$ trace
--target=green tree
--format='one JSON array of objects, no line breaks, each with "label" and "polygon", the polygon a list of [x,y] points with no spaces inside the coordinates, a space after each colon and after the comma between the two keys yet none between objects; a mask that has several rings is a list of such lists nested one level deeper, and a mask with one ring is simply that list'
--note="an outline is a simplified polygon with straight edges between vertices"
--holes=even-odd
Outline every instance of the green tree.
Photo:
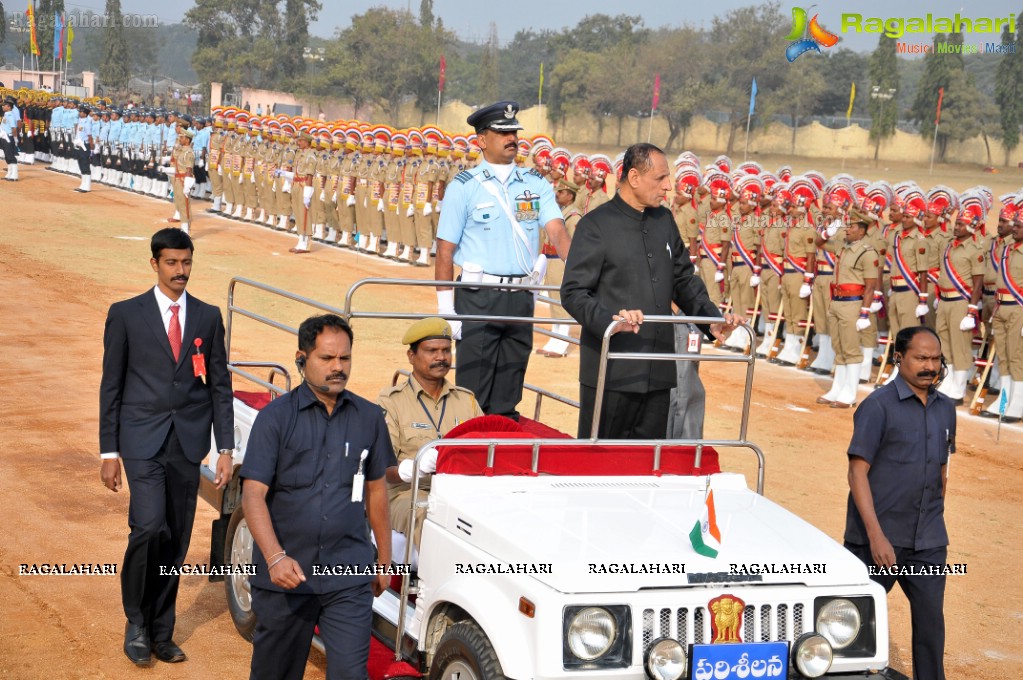
[{"label": "green tree", "polygon": [[[829,51],[818,70],[824,81],[824,87],[820,94],[810,105],[808,113],[815,115],[836,116],[844,117],[848,109],[851,85],[855,82],[857,94],[854,104],[854,113],[863,110],[864,106],[863,102],[869,90],[864,74],[868,71],[868,57],[845,48]],[[806,55],[792,65],[806,60]],[[810,63],[820,62],[822,60],[814,59]]]},{"label": "green tree", "polygon": [[[714,55],[715,67],[707,75],[708,102],[728,115],[729,133],[726,153],[732,154],[737,131],[746,126],[752,77],[756,77],[759,91],[766,93],[781,87],[785,78],[784,70],[790,67],[783,56],[788,22],[780,11],[778,3],[774,2],[732,10],[725,14],[714,18],[708,48]],[[803,59],[811,59],[816,55],[805,55]]]},{"label": "green tree", "polygon": [[433,0],[421,0],[420,6],[419,17],[420,25],[426,27],[433,26],[435,18],[433,11]]},{"label": "green tree", "polygon": [[[790,64],[786,70],[781,87],[771,91],[765,102],[765,109],[783,112],[789,117],[791,128],[791,153],[796,154],[797,132],[803,118],[813,112],[815,102],[819,100],[827,88],[827,84],[816,59],[811,60],[804,57]],[[763,86],[758,84],[758,89]]]},{"label": "green tree", "polygon": [[[964,66],[962,55],[948,52],[938,53],[938,46],[947,42],[951,45],[962,45],[963,37],[961,33],[948,34],[936,33],[933,42],[934,49],[924,57],[924,73],[918,85],[914,102],[909,112],[910,118],[918,123],[921,136],[930,141],[934,135],[939,89],[947,89],[954,71],[963,71]],[[939,130],[937,142],[943,154],[948,137]]]},{"label": "green tree", "polygon": [[55,14],[64,12],[64,0],[38,0],[35,8],[37,41],[40,52],[40,64],[47,64],[52,60],[54,44]]},{"label": "green tree", "polygon": [[998,109],[1002,143],[1006,153],[1003,164],[1008,165],[1011,152],[1018,146],[1020,139],[1020,128],[1023,123],[1023,22],[1023,13],[1017,21],[1017,35],[1013,35],[1006,26],[1002,34],[1002,44],[1014,44],[1014,51],[1003,54],[997,68],[995,95],[995,103]]},{"label": "green tree", "polygon": [[[708,100],[708,88],[706,82],[712,63],[704,35],[690,25],[679,28],[661,29],[653,32],[640,51],[636,73],[650,74],[659,73],[661,77],[660,99],[658,113],[668,125],[669,135],[665,143],[665,150],[672,149],[681,136],[681,145],[684,149],[687,144],[686,135],[695,114]],[[621,91],[621,96],[632,105],[626,108],[628,113],[633,113],[651,96],[650,83],[646,78],[611,78],[612,85]],[[619,118],[619,134],[621,127],[621,118]],[[620,133],[618,141],[622,145]]]},{"label": "green tree", "polygon": [[[985,119],[993,119],[993,111],[990,106],[990,100],[981,96],[975,85],[972,77],[964,69],[952,70],[944,92],[941,118],[939,128],[940,158],[944,158],[946,147],[949,141],[963,142],[980,135],[984,129]],[[990,147],[988,153],[990,161]]]},{"label": "green tree", "polygon": [[126,90],[130,74],[130,57],[124,31],[120,0],[107,0],[105,11],[106,22],[103,34],[104,43],[102,60],[100,64],[99,74],[101,84],[107,89]]},{"label": "green tree", "polygon": [[[548,79],[557,62],[557,43],[559,36],[554,31],[546,30],[538,32],[531,30],[519,30],[511,41],[501,52],[499,60],[499,75],[503,96],[519,102],[524,108],[536,103],[539,87],[539,78],[540,64],[544,63],[545,75]],[[550,97],[549,85],[545,82],[543,100],[546,105]],[[476,101],[474,96],[468,101]]]},{"label": "green tree", "polygon": [[481,103],[492,103],[498,99],[500,91],[500,51],[498,39],[497,27],[495,22],[491,22],[489,36],[481,59],[478,79],[477,98]]},{"label": "green tree", "polygon": [[[7,22],[4,7],[2,2],[0,2],[0,43],[4,42],[6,38],[6,28]],[[0,58],[0,63],[2,63],[2,58]]]},{"label": "green tree", "polygon": [[879,156],[879,148],[882,142],[894,135],[898,119],[898,104],[895,96],[899,88],[899,78],[896,40],[882,34],[877,46],[871,55],[869,61],[870,88],[868,92],[871,123],[869,138],[875,145],[874,158],[876,164]]}]

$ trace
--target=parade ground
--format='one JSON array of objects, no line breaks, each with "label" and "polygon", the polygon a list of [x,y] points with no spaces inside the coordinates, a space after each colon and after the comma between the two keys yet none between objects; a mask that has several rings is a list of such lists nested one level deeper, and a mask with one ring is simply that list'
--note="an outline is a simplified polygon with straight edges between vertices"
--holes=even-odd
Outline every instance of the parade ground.
[{"label": "parade ground", "polygon": [[[104,318],[110,304],[142,292],[156,283],[149,262],[149,238],[174,211],[170,203],[94,183],[91,194],[73,193],[79,179],[49,171],[39,164],[22,166],[20,182],[0,184],[0,373],[3,377],[0,476],[0,678],[247,678],[251,648],[234,630],[222,585],[201,576],[182,576],[175,639],[189,656],[186,663],[135,670],[121,652],[124,625],[118,576],[21,573],[50,564],[120,565],[127,539],[128,487],[115,495],[100,484],[97,416]],[[997,422],[976,417],[959,408],[957,452],[951,460],[945,516],[950,537],[948,563],[965,565],[965,574],[949,576],[945,600],[947,677],[995,680],[1023,677],[1023,493],[1023,427],[1004,424],[996,441]],[[821,376],[756,361],[749,436],[767,455],[765,494],[841,542],[848,494],[846,449],[852,430],[852,412],[814,404],[830,383]],[[229,280],[243,276],[342,308],[350,284],[365,277],[433,278],[433,268],[416,268],[315,243],[310,255],[289,254],[295,236],[202,213],[209,203],[196,201],[191,229],[197,247],[188,292],[225,310]],[[1023,186],[1023,170],[984,175],[976,166],[940,167],[930,176],[926,166],[874,167],[872,163],[756,157],[768,169],[789,162],[797,173],[813,168],[830,175],[843,171],[869,179],[915,179],[923,188],[942,183],[959,190],[986,183],[997,196]],[[351,390],[373,400],[397,370],[408,366],[400,339],[409,322],[356,319]],[[709,364],[700,369],[708,394],[707,437],[736,437],[743,376],[739,365]],[[295,337],[237,318],[230,359],[272,361],[293,367]],[[432,288],[366,287],[355,298],[356,310],[433,313],[437,302]],[[532,355],[526,382],[578,398],[578,351],[561,360]],[[910,621],[906,599],[898,588],[890,596],[890,666],[910,674]],[[234,302],[293,326],[314,311],[239,287]],[[210,523],[217,515],[200,500],[187,564],[209,562]],[[575,433],[575,409],[545,401],[541,419],[563,431]],[[755,468],[747,452],[723,453],[722,467],[743,472],[755,486]],[[325,658],[313,651],[306,678],[324,678]],[[533,403],[529,397],[519,410],[532,415]]]}]

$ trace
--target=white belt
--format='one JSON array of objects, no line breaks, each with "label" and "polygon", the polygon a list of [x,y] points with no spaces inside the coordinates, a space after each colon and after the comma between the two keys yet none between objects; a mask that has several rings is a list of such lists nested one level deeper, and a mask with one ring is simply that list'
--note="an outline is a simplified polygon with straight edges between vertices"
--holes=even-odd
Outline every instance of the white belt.
[{"label": "white belt", "polygon": [[528,283],[530,279],[528,276],[501,276],[484,273],[482,275],[481,282],[489,283],[518,284]]}]

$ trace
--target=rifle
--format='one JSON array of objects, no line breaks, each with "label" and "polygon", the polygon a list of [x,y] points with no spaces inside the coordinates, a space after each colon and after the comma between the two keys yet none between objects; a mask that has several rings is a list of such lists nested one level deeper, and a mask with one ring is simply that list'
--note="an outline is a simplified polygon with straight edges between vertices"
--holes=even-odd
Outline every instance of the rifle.
[{"label": "rifle", "polygon": [[813,327],[813,305],[811,300],[808,309],[808,316],[804,323],[805,327],[803,339],[803,346],[796,368],[802,370],[810,363],[810,353],[811,349],[809,341],[809,337],[810,331]]},{"label": "rifle", "polygon": [[975,365],[979,368],[983,369],[980,375],[980,380],[970,405],[970,413],[978,416],[984,405],[984,401],[988,391],[987,382],[994,359],[994,354],[995,344],[992,338],[988,343],[988,351],[985,359],[975,359]]},{"label": "rifle", "polygon": [[883,340],[885,346],[877,376],[875,382],[875,386],[879,386],[883,384],[885,380],[889,377],[890,372],[886,372],[886,368],[888,368],[888,359],[890,355],[891,346],[894,341],[894,335],[889,329],[889,333]]},{"label": "rifle", "polygon": [[766,359],[772,359],[776,357],[780,351],[781,339],[779,329],[784,318],[783,315],[784,299],[779,304],[774,320],[775,322],[770,335],[771,340]]}]

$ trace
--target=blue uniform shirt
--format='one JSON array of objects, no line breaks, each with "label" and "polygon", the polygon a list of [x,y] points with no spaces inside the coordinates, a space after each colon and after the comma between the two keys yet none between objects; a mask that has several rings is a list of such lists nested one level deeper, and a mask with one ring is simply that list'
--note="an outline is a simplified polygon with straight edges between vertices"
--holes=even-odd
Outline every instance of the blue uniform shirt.
[{"label": "blue uniform shirt", "polygon": [[0,130],[13,140],[13,133],[17,125],[17,120],[12,109],[12,111],[3,112],[2,119],[0,119]]},{"label": "blue uniform shirt", "polygon": [[[854,431],[847,455],[861,458],[871,465],[868,475],[875,511],[882,530],[892,546],[920,550],[948,546],[948,537],[943,515],[944,507],[941,468],[955,450],[956,416],[953,401],[937,391],[930,392],[926,406],[919,400],[900,375],[864,399],[854,414]],[[864,525],[850,493],[848,501],[845,541],[852,544],[865,545],[870,543]]]},{"label": "blue uniform shirt", "polygon": [[177,123],[168,123],[164,126],[163,135],[163,142],[167,148],[172,149],[176,145],[177,135],[176,129]]},{"label": "blue uniform shirt", "polygon": [[[289,393],[274,400],[261,411],[252,426],[240,475],[267,485],[270,489],[266,498],[276,536],[288,555],[299,563],[307,580],[289,592],[306,594],[331,592],[368,583],[373,579],[373,575],[314,575],[313,566],[331,567],[352,565],[361,568],[375,564],[374,547],[370,541],[364,502],[352,502],[353,479],[360,465],[360,454],[365,449],[369,452],[362,468],[367,481],[382,479],[387,467],[397,465],[382,408],[348,391],[340,395],[333,413],[329,414],[306,383]],[[284,591],[271,582],[265,558],[256,545],[253,552],[256,573],[251,579],[252,585],[269,590]]]},{"label": "blue uniform shirt", "polygon": [[[513,169],[506,185],[501,185],[487,161],[474,168],[461,172],[447,185],[438,224],[437,238],[456,244],[454,263],[462,267],[466,262],[480,265],[485,273],[502,276],[524,276],[530,272],[540,251],[540,231],[549,221],[562,218],[552,186],[534,170]],[[528,248],[511,224],[507,211],[514,214],[526,236]],[[487,187],[491,188],[497,195],[492,194]]]},{"label": "blue uniform shirt", "polygon": [[207,126],[196,132],[192,146],[197,152],[204,149],[208,152],[210,144],[211,132],[211,128]]}]

